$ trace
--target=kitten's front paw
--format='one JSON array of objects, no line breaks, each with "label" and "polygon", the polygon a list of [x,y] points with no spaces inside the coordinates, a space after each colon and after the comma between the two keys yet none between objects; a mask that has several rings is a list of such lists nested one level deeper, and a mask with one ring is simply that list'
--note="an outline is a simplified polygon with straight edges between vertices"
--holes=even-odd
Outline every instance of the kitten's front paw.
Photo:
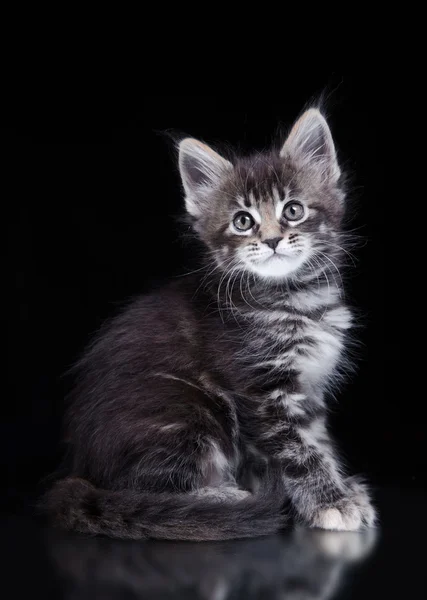
[{"label": "kitten's front paw", "polygon": [[351,505],[349,504],[344,511],[342,508],[328,508],[319,510],[316,514],[312,521],[312,526],[318,528],[337,531],[356,531],[362,528],[362,518],[360,512],[355,504]]},{"label": "kitten's front paw", "polygon": [[323,529],[341,531],[356,531],[366,527],[371,527],[375,524],[376,516],[375,510],[372,505],[365,486],[354,479],[349,479],[347,483],[348,485],[348,495],[332,507],[326,507],[318,510],[313,519],[311,525]]}]

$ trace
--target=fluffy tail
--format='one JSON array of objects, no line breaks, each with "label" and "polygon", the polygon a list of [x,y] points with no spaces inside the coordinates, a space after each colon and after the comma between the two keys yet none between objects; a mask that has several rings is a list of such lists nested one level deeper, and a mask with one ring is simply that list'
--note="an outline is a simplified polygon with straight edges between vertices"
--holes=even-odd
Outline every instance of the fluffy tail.
[{"label": "fluffy tail", "polygon": [[283,527],[285,519],[282,511],[284,503],[284,493],[282,479],[279,474],[270,470],[260,491],[243,499],[225,501],[207,497],[199,498],[186,494],[159,494],[139,492],[133,490],[111,491],[96,488],[87,481],[76,477],[68,477],[57,482],[46,496],[42,508],[50,514],[56,524],[64,528],[90,534],[102,534],[112,537],[126,539],[141,539],[146,538],[201,541],[230,539],[261,536],[275,533]]}]

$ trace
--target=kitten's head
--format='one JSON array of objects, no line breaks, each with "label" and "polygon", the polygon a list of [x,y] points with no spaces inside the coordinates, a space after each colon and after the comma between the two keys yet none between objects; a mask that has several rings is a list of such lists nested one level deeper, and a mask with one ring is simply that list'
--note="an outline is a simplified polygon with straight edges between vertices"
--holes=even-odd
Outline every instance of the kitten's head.
[{"label": "kitten's head", "polygon": [[184,188],[187,212],[193,217],[195,231],[213,254],[217,263],[224,268],[249,271],[262,278],[280,280],[295,276],[303,268],[316,263],[320,257],[335,247],[343,213],[344,195],[339,186],[340,171],[330,130],[323,116],[315,109],[310,109],[297,121],[280,151],[260,154],[248,158],[236,159],[233,164],[199,141],[188,138],[179,143],[179,165]]}]

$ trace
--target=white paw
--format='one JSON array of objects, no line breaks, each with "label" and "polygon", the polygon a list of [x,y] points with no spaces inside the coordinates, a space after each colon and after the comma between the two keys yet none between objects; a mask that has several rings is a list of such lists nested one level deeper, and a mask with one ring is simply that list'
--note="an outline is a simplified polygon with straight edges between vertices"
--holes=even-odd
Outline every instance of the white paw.
[{"label": "white paw", "polygon": [[371,503],[367,492],[364,486],[360,483],[353,479],[348,481],[348,496],[340,501],[333,507],[324,508],[319,510],[312,521],[312,526],[327,530],[342,531],[357,531],[365,527],[373,527],[376,520],[376,515],[375,510]]},{"label": "white paw", "polygon": [[356,531],[360,529],[362,525],[362,519],[359,509],[354,505],[352,506],[348,505],[345,512],[336,508],[321,509],[313,520],[313,526],[323,529],[339,531]]}]

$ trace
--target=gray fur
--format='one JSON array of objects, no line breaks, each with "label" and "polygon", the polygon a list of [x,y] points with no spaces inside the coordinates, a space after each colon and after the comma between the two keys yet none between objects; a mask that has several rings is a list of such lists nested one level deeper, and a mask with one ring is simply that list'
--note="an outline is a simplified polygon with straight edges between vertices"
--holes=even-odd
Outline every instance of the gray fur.
[{"label": "gray fur", "polygon": [[[171,539],[213,540],[261,535],[274,532],[286,523],[282,508],[288,504],[295,519],[309,526],[350,531],[374,524],[375,514],[363,483],[345,474],[327,431],[325,393],[334,388],[349,367],[347,353],[351,315],[343,300],[341,268],[344,239],[341,226],[345,203],[334,146],[325,119],[312,109],[297,122],[281,152],[226,161],[203,143],[187,139],[180,144],[180,164],[187,206],[194,230],[206,247],[205,268],[157,293],[139,299],[104,327],[77,366],[78,380],[70,406],[68,426],[71,458],[70,477],[58,482],[47,496],[46,505],[56,522],[67,528],[125,538],[153,537]],[[248,231],[236,230],[233,218],[243,210],[253,225]],[[297,202],[299,221],[293,223],[290,204]]]}]

